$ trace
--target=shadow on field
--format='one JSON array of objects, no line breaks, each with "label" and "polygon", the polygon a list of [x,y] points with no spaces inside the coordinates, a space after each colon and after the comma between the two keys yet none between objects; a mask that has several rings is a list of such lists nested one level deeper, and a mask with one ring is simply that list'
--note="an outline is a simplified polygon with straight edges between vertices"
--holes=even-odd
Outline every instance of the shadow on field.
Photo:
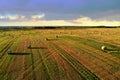
[{"label": "shadow on field", "polygon": [[29,55],[33,53],[24,53],[20,52],[22,53],[18,52],[11,52],[13,53],[8,53],[8,55]]},{"label": "shadow on field", "polygon": [[28,49],[47,49],[47,47],[31,47]]},{"label": "shadow on field", "polygon": [[49,41],[54,41],[59,40],[59,39],[47,38],[44,40]]}]

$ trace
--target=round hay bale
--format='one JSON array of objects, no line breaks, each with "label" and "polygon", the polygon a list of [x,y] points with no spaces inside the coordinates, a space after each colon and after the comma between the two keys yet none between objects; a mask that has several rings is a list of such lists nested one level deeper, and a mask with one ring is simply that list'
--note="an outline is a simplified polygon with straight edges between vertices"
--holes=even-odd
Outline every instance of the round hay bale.
[{"label": "round hay bale", "polygon": [[28,45],[27,48],[31,48],[31,45]]},{"label": "round hay bale", "polygon": [[47,41],[50,39],[46,38],[44,39]]},{"label": "round hay bale", "polygon": [[56,38],[59,38],[58,34],[57,36],[56,34]]},{"label": "round hay bale", "polygon": [[108,48],[106,46],[102,46],[101,48],[102,50],[106,50]]},{"label": "round hay bale", "polygon": [[8,54],[13,52],[10,50],[7,51]]}]

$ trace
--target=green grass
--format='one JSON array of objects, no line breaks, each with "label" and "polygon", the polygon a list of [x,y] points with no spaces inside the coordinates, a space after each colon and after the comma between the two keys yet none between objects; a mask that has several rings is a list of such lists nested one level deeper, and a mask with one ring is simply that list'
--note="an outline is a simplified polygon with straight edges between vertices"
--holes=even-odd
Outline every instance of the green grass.
[{"label": "green grass", "polygon": [[50,43],[59,53],[68,63],[69,64],[81,75],[81,79],[95,80],[93,79],[98,80],[99,80],[99,78],[89,70],[78,61],[70,55],[64,50],[59,47],[55,44],[51,42]]},{"label": "green grass", "polygon": [[[11,78],[15,79],[14,78],[18,79],[22,77],[21,76],[26,80],[32,78],[30,79],[38,80],[36,79],[45,80],[70,80],[68,79],[74,80],[74,78],[80,80],[78,79],[85,80],[100,80],[100,78],[107,80],[106,79],[108,78],[101,77],[101,74],[96,74],[97,70],[93,70],[92,68],[95,64],[95,68],[101,69],[101,66],[104,66],[103,68],[102,69],[111,74],[110,76],[114,77],[115,75],[111,76],[113,71],[113,74],[120,70],[120,64],[118,60],[120,59],[120,48],[115,45],[108,43],[102,42],[105,38],[98,41],[97,40],[96,36],[101,38],[105,36],[106,35],[98,36],[93,33],[89,35],[83,33],[86,33],[84,29],[79,32],[79,30],[75,31],[64,30],[60,31],[50,30],[36,30],[25,31],[19,30],[21,31],[7,31],[1,34],[0,35],[0,80],[12,80]],[[32,53],[29,55],[24,55],[24,58],[17,55],[9,55],[5,52],[10,49],[13,52],[17,52],[15,51],[21,52]],[[25,47],[30,44],[34,47],[49,47],[46,49],[32,49],[31,51]],[[108,50],[103,51],[100,47],[104,45],[107,46]],[[88,63],[88,66],[86,62],[90,60],[94,65],[90,68]],[[118,42],[114,39],[110,39],[115,42],[119,44],[119,39],[117,40]],[[61,35],[60,38],[56,38],[56,35]],[[46,41],[45,38],[47,38],[51,39],[50,41]],[[96,61],[103,63],[103,64],[96,63],[98,62]],[[19,74],[15,74],[17,73],[14,71],[18,71]],[[56,45],[58,44],[53,42],[59,42],[57,43],[61,45]],[[80,57],[80,59],[79,56],[83,56],[85,58]],[[64,46],[67,50],[63,49]],[[73,49],[70,52],[69,49]],[[83,35],[79,34],[82,32]],[[75,36],[70,36],[72,35],[77,35]],[[105,66],[107,67],[108,68],[107,70]],[[103,54],[99,54],[99,53],[99,52]],[[71,32],[72,34],[69,33]],[[67,35],[69,36],[64,36]],[[83,36],[86,35],[85,37]],[[83,37],[85,38],[80,38]],[[58,40],[53,40],[56,39]],[[53,59],[51,58],[54,57]],[[56,59],[59,58],[58,60]],[[95,62],[93,61],[96,60]],[[64,64],[59,64],[62,63]]]},{"label": "green grass", "polygon": [[[100,42],[93,40],[81,38],[73,36],[63,36],[64,39],[66,39],[70,40],[68,39],[73,40],[77,42],[79,43],[77,44],[82,44],[90,46],[94,48],[102,51],[112,55],[118,58],[120,58],[120,47],[118,47],[114,45],[108,44],[109,43]],[[104,51],[100,49],[102,48],[101,47],[104,45],[109,49]],[[119,51],[117,52],[109,52],[111,51]]]}]

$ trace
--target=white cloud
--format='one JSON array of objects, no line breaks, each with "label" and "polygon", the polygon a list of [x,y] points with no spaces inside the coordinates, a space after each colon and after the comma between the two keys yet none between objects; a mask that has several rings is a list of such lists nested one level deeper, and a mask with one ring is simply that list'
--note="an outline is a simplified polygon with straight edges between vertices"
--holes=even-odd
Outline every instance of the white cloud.
[{"label": "white cloud", "polygon": [[0,18],[1,19],[5,19],[6,17],[1,15]]},{"label": "white cloud", "polygon": [[46,16],[45,15],[43,12],[43,14],[33,15],[30,17],[33,19],[41,19]]},{"label": "white cloud", "polygon": [[24,19],[25,17],[26,16],[21,16],[21,19]]},{"label": "white cloud", "polygon": [[12,16],[7,16],[7,19],[10,20],[16,20],[20,17],[16,15],[10,15]]},{"label": "white cloud", "polygon": [[27,21],[36,20],[34,21],[39,20],[45,17],[45,14],[43,12],[42,14],[34,15],[26,15],[12,14],[3,14],[1,15],[0,13],[0,20],[4,20],[4,19],[8,21],[21,21],[19,20],[24,21],[29,20]]},{"label": "white cloud", "polygon": [[72,21],[78,24],[78,25],[87,26],[102,26],[100,25],[109,26],[119,26],[120,25],[120,21],[116,21],[115,19],[115,21],[107,20],[92,20],[91,18],[87,17],[81,17],[83,18],[79,18],[75,20]]},{"label": "white cloud", "polygon": [[[64,20],[37,20],[35,21],[27,21],[17,22],[19,21],[13,22],[1,22],[0,25],[9,26],[68,26],[69,25],[73,26],[76,24],[69,22],[68,22]],[[6,25],[6,23],[7,23],[7,24]]]},{"label": "white cloud", "polygon": [[1,19],[12,20],[16,20],[20,17],[18,15],[14,14],[3,14],[5,15],[0,15],[0,19],[3,20]]},{"label": "white cloud", "polygon": [[[43,14],[39,15],[31,16],[31,20],[25,20],[27,19],[26,16],[18,15],[20,16],[10,16],[6,18],[9,18],[9,20],[14,20],[14,22],[8,22],[10,21],[6,22],[0,22],[0,26],[4,25],[5,27],[5,25],[8,26],[102,26],[100,25],[104,26],[102,25],[107,26],[120,26],[120,21],[118,20],[114,20],[114,21],[103,19],[105,20],[94,20],[89,17],[85,17],[83,16],[79,18],[74,20],[69,20],[71,21],[67,20],[68,21],[64,20],[44,20],[40,19],[42,18],[46,15]],[[5,16],[0,16],[0,20],[1,19],[5,18]],[[16,20],[19,20],[18,19],[23,21],[21,22]]]}]

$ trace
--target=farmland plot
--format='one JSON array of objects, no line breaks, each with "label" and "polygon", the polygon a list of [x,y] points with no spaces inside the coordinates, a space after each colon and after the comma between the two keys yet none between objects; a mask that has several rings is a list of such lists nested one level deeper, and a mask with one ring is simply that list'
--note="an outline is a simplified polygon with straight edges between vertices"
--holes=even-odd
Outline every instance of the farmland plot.
[{"label": "farmland plot", "polygon": [[[115,28],[111,29],[107,28],[88,28],[86,29],[57,29],[29,30],[11,31],[3,32],[5,31],[0,32],[0,80],[102,80],[120,80],[120,35],[119,29]],[[101,48],[103,45],[107,47],[107,50],[102,50]]]}]

